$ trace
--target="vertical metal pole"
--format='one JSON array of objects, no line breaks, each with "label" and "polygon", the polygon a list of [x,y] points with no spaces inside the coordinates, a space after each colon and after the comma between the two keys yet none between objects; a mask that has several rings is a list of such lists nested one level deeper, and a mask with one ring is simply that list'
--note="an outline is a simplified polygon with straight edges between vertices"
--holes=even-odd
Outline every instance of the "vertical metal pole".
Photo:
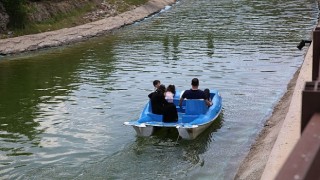
[{"label": "vertical metal pole", "polygon": [[301,134],[307,125],[311,118],[314,113],[319,112],[320,112],[320,82],[318,81],[314,81],[312,82],[306,82],[305,87],[305,88],[302,93],[302,103],[301,122]]},{"label": "vertical metal pole", "polygon": [[312,41],[313,47],[313,64],[312,75],[312,79],[313,81],[318,80],[319,74],[319,60],[320,44],[320,27],[316,27],[314,31],[313,32],[313,43]]}]

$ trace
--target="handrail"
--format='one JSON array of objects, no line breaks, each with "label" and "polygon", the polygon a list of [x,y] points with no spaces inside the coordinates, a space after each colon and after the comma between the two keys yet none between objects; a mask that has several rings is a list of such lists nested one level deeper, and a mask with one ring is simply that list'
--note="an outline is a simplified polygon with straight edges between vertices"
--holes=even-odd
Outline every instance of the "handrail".
[{"label": "handrail", "polygon": [[299,180],[320,179],[320,75],[320,27],[316,27],[313,33],[313,39],[312,43],[313,47],[312,72],[312,81],[305,84],[305,88],[302,93],[301,125],[301,136],[291,153],[279,172],[275,179],[278,180],[287,180],[285,179]]},{"label": "handrail", "polygon": [[300,180],[304,179],[307,180],[320,179],[320,173],[319,169],[320,165],[320,113],[315,113],[310,120],[308,124],[302,134],[298,142],[289,156],[276,178],[276,180]]}]

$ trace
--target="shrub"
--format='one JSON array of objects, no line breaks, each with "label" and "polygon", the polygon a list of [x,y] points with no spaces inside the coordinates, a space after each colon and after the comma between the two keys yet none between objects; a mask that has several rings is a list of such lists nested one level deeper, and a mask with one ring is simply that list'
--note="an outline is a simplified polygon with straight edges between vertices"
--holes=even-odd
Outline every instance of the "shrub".
[{"label": "shrub", "polygon": [[3,4],[4,8],[5,8],[7,13],[9,16],[9,20],[8,27],[11,28],[17,28],[22,29],[26,26],[25,25],[27,18],[27,16],[26,11],[24,7],[25,0],[0,0]]}]

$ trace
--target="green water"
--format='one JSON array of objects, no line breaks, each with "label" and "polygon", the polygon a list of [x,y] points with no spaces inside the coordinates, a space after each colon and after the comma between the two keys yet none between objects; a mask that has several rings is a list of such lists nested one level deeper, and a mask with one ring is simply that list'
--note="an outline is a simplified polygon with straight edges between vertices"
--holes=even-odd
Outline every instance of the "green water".
[{"label": "green water", "polygon": [[[70,46],[15,56],[0,58],[0,176],[4,179],[208,179],[233,179],[237,169],[266,120],[271,114],[273,107],[285,92],[287,84],[302,63],[307,47],[300,51],[295,47],[303,39],[310,39],[310,33],[317,23],[318,11],[318,3],[309,0],[299,1],[290,0],[283,2],[270,1],[222,0],[184,0],[156,15],[139,22],[90,41]],[[175,84],[178,89],[189,89],[192,77],[200,78],[200,88],[215,88],[220,90],[223,98],[223,111],[219,119],[197,139],[192,141],[179,140],[177,145],[175,134],[169,137],[157,136],[146,138],[138,138],[131,127],[123,126],[123,122],[137,118],[147,100],[147,95],[153,90],[152,81],[159,78],[164,85]]]}]

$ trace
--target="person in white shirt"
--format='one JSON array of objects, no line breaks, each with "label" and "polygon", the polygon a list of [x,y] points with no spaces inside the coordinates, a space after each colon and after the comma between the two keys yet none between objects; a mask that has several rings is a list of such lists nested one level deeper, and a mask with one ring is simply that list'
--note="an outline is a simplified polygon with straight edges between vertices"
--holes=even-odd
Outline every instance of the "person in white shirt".
[{"label": "person in white shirt", "polygon": [[166,105],[165,103],[163,114],[163,122],[177,122],[178,120],[178,115],[176,107],[174,103],[173,104],[173,99],[176,92],[175,90],[175,86],[173,85],[169,85],[166,90],[165,94],[165,98],[168,103]]}]

